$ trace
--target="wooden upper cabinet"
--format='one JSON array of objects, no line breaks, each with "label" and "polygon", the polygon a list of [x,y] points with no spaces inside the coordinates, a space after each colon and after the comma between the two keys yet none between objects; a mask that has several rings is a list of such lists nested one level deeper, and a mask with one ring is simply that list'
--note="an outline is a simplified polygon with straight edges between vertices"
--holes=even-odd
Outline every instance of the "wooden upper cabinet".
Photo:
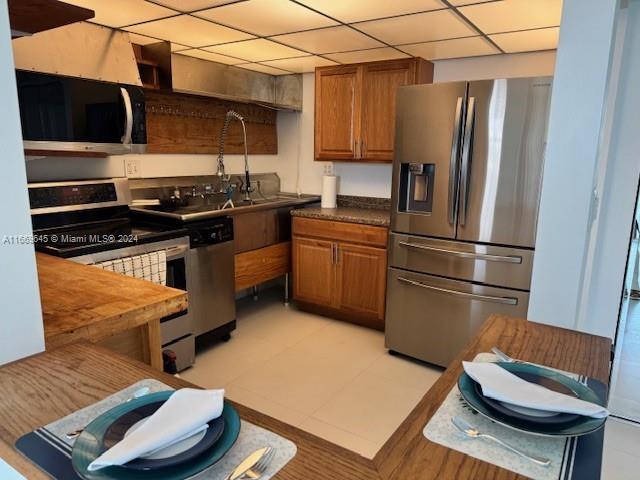
[{"label": "wooden upper cabinet", "polygon": [[316,157],[326,159],[350,159],[354,157],[357,128],[359,120],[359,114],[357,107],[359,100],[357,96],[359,92],[358,85],[358,68],[354,66],[332,67],[328,70],[317,70],[316,75],[316,106],[315,115]]},{"label": "wooden upper cabinet", "polygon": [[316,68],[315,121],[315,156],[317,160],[355,161],[362,162],[391,162],[393,158],[396,90],[399,86],[431,82],[433,75],[433,64],[418,58]]},{"label": "wooden upper cabinet", "polygon": [[362,90],[361,127],[361,157],[365,159],[385,161],[391,161],[393,157],[395,123],[396,91],[398,87],[415,83],[415,63],[402,61],[400,62],[388,62],[363,66]]}]

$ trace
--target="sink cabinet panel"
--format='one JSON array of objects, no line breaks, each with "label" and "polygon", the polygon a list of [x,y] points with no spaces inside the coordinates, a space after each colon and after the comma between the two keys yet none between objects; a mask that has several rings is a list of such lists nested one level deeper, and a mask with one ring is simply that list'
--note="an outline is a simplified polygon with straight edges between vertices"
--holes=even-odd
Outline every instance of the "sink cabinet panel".
[{"label": "sink cabinet panel", "polygon": [[293,291],[294,298],[302,309],[345,320],[384,331],[384,322],[386,287],[387,246],[388,228],[382,227],[324,220],[294,217],[292,249]]}]

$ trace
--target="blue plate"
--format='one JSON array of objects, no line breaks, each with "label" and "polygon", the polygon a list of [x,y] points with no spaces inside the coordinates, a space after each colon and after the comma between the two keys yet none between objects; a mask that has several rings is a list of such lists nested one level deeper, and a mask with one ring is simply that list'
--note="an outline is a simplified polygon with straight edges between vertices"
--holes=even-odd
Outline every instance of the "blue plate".
[{"label": "blue plate", "polygon": [[[507,415],[490,407],[476,389],[476,382],[463,371],[458,380],[458,387],[463,398],[475,411],[497,423],[510,428],[527,433],[543,436],[554,437],[568,437],[579,436],[591,433],[603,427],[607,418],[595,418],[583,416],[579,416],[574,420],[558,424],[541,423],[514,417],[512,414]],[[562,384],[571,391],[575,393],[576,397],[582,400],[603,405],[596,393],[589,387],[559,372],[530,364],[497,362],[497,364],[506,370],[514,374],[521,373],[532,374]]]},{"label": "blue plate", "polygon": [[141,471],[120,467],[109,467],[93,472],[88,471],[88,465],[103,452],[104,435],[109,427],[125,414],[144,405],[165,401],[170,397],[173,391],[165,391],[147,395],[124,403],[106,412],[88,424],[75,442],[72,452],[72,464],[76,472],[83,478],[89,480],[135,480],[148,479],[181,480],[197,474],[218,462],[234,444],[239,434],[240,428],[240,419],[238,413],[229,403],[225,402],[221,417],[224,421],[224,431],[216,443],[209,449],[187,462],[158,469]]}]

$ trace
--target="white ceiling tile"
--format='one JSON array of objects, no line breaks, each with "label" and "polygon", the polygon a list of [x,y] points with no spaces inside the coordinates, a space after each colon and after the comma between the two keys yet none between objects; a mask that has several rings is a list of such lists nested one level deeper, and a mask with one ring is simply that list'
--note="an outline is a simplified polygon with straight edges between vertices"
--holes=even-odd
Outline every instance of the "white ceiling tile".
[{"label": "white ceiling tile", "polygon": [[155,2],[183,12],[192,12],[192,11],[204,9],[226,4],[239,0],[154,0]]},{"label": "white ceiling tile", "polygon": [[141,0],[64,0],[68,3],[90,9],[95,11],[95,17],[90,20],[93,22],[112,27],[120,27],[131,24],[166,17],[176,13],[169,9]]},{"label": "white ceiling tile", "polygon": [[483,37],[478,36],[459,39],[443,40],[441,41],[403,45],[401,49],[414,56],[421,57],[430,60],[434,60],[496,54],[501,53]]},{"label": "white ceiling tile", "polygon": [[249,62],[255,62],[302,56],[305,52],[265,39],[250,40],[225,44],[206,48],[209,51],[244,59]]},{"label": "white ceiling tile", "polygon": [[446,6],[439,0],[301,0],[302,3],[321,12],[346,23],[385,17],[400,15],[444,8]]},{"label": "white ceiling tile", "polygon": [[383,46],[383,44],[346,26],[339,26],[322,29],[277,36],[273,38],[290,46],[295,47],[314,53],[323,53],[374,48]]},{"label": "white ceiling tile", "polygon": [[560,25],[562,0],[505,0],[503,1],[460,7],[459,11],[485,33],[495,33],[547,27]]},{"label": "white ceiling tile", "polygon": [[336,25],[337,22],[288,0],[249,0],[203,11],[194,15],[208,19],[230,26],[263,36],[268,36]]},{"label": "white ceiling tile", "polygon": [[216,44],[237,41],[254,37],[239,31],[186,15],[182,15],[174,17],[125,28],[136,33],[145,34],[193,47],[209,46]]},{"label": "white ceiling tile", "polygon": [[249,63],[247,64],[237,65],[237,67],[260,72],[272,75],[287,75],[292,73],[290,72],[258,63]]},{"label": "white ceiling tile", "polygon": [[379,48],[346,52],[328,54],[327,57],[335,61],[342,63],[356,63],[387,60],[403,58],[407,58],[409,56],[402,53],[395,49],[387,47]]},{"label": "white ceiling tile", "polygon": [[490,38],[507,53],[511,53],[542,50],[549,50],[557,48],[557,44],[559,35],[559,27],[549,28],[534,30],[489,35]]},{"label": "white ceiling tile", "polygon": [[188,50],[184,50],[179,52],[179,54],[184,55],[190,56],[206,60],[224,64],[231,65],[239,64],[244,62],[244,60],[223,55],[211,52],[198,49],[190,49]]},{"label": "white ceiling tile", "polygon": [[317,56],[307,56],[295,58],[278,60],[264,62],[264,64],[278,68],[281,68],[292,72],[299,73],[313,72],[317,66],[318,67],[332,65],[336,65],[336,63]]},{"label": "white ceiling tile", "polygon": [[476,35],[478,34],[457,15],[448,9],[438,11],[359,23],[353,26],[383,41],[393,45],[421,42]]},{"label": "white ceiling tile", "polygon": [[175,52],[187,49],[190,49],[190,47],[176,43],[171,42],[170,44],[171,48],[171,52]]}]

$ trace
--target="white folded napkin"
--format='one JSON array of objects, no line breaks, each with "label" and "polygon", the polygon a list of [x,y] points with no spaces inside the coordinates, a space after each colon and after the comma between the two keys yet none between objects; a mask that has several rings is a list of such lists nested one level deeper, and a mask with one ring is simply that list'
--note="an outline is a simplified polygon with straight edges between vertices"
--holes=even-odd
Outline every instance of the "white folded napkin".
[{"label": "white folded napkin", "polygon": [[190,436],[204,429],[209,421],[219,417],[223,411],[224,390],[204,390],[184,388],[176,391],[169,398],[146,422],[111,448],[105,452],[88,466],[88,471],[93,471],[110,466],[122,465],[139,457],[150,454]]},{"label": "white folded napkin", "polygon": [[542,386],[525,381],[493,363],[477,362],[463,362],[463,368],[470,377],[481,385],[483,394],[488,397],[500,401],[528,408],[545,411],[571,413],[597,418],[606,418],[609,414],[607,409],[597,404],[577,399],[571,396],[552,391]]}]

